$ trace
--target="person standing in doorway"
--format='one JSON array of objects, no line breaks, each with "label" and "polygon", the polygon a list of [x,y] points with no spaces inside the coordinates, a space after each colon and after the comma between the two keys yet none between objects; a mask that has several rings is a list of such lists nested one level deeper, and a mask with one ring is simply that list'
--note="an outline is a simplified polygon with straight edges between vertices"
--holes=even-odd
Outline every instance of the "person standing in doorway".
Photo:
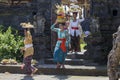
[{"label": "person standing in doorway", "polygon": [[[77,19],[77,16],[78,12],[73,12],[73,19],[70,21],[69,32],[71,38],[70,42],[71,40],[71,51],[76,53],[77,52],[81,52],[80,43],[80,38],[82,33],[82,29],[80,24],[83,20],[84,22],[84,18],[81,19]],[[81,18],[81,14],[80,13],[80,18]]]}]

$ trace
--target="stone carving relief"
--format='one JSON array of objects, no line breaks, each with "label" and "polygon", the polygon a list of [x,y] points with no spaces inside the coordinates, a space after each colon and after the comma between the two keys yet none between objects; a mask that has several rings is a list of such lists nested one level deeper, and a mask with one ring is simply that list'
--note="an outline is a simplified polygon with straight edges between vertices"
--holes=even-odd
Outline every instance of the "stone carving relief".
[{"label": "stone carving relief", "polygon": [[7,0],[8,4],[11,5],[17,5],[25,1],[30,2],[33,0]]},{"label": "stone carving relief", "polygon": [[34,20],[33,23],[35,27],[34,30],[36,34],[43,34],[44,33],[45,23],[46,20],[45,19],[43,16],[43,14],[42,16],[40,12],[37,13],[37,14],[33,16]]},{"label": "stone carving relief", "polygon": [[92,18],[91,27],[91,32],[94,33],[99,31],[99,23],[98,18]]}]

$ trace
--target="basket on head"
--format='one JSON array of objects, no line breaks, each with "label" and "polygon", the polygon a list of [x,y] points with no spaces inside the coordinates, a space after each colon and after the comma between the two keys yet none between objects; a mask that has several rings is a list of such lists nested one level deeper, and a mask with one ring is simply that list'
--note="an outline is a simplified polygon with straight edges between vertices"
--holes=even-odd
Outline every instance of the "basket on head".
[{"label": "basket on head", "polygon": [[70,7],[69,12],[73,12],[71,13],[76,12],[81,12],[82,10],[82,9],[79,5],[73,4],[71,4]]},{"label": "basket on head", "polygon": [[23,27],[21,28],[34,28],[34,24],[33,26],[30,22],[26,23],[21,23],[19,24]]},{"label": "basket on head", "polygon": [[66,21],[66,17],[62,17],[64,16],[57,15],[57,22],[60,23],[65,23]]},{"label": "basket on head", "polygon": [[57,10],[56,14],[57,12],[57,22],[62,23],[66,21],[65,12],[64,6],[63,5],[59,5],[57,4],[56,6]]}]

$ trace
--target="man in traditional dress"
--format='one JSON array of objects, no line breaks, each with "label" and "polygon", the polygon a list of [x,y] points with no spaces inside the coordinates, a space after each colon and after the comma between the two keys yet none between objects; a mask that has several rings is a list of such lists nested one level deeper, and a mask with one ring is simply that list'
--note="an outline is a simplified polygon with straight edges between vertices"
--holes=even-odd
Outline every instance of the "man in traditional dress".
[{"label": "man in traditional dress", "polygon": [[[75,51],[76,52],[80,52],[81,51],[80,46],[80,38],[82,33],[82,29],[80,25],[81,22],[84,21],[84,18],[80,19],[77,19],[77,16],[78,12],[73,12],[73,20],[70,21],[69,32],[69,33],[71,37],[71,41],[70,39],[71,43],[71,51],[74,52]],[[80,16],[81,18],[81,15]]]}]

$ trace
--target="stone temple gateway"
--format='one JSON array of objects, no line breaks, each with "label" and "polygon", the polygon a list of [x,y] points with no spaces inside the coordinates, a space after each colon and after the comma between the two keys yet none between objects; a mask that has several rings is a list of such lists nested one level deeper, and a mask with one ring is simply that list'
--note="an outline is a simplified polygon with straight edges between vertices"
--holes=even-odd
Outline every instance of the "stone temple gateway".
[{"label": "stone temple gateway", "polygon": [[[4,25],[6,27],[11,26],[19,30],[20,34],[23,34],[23,30],[20,25],[21,22],[30,22],[35,25],[36,25],[36,28],[32,30],[32,32],[34,43],[35,53],[34,58],[38,60],[43,58],[47,58],[52,57],[52,52],[56,42],[56,35],[53,31],[52,33],[50,29],[51,24],[55,21],[56,18],[55,9],[56,11],[55,4],[59,3],[57,4],[61,3],[62,0],[22,0],[18,3],[19,2],[15,2],[11,4],[6,1],[7,2],[0,2],[0,24]],[[85,17],[87,17],[89,16],[91,20],[91,31],[92,35],[87,41],[88,45],[87,47],[87,51],[85,52],[86,56],[92,59],[97,62],[106,62],[107,58],[107,56],[112,47],[112,34],[117,31],[117,29],[120,24],[120,0],[78,0],[85,8],[84,13],[85,11]],[[94,21],[95,20],[98,22],[94,23]],[[86,6],[87,4],[86,3],[90,4],[87,6]],[[4,1],[6,0],[2,0]]]}]

